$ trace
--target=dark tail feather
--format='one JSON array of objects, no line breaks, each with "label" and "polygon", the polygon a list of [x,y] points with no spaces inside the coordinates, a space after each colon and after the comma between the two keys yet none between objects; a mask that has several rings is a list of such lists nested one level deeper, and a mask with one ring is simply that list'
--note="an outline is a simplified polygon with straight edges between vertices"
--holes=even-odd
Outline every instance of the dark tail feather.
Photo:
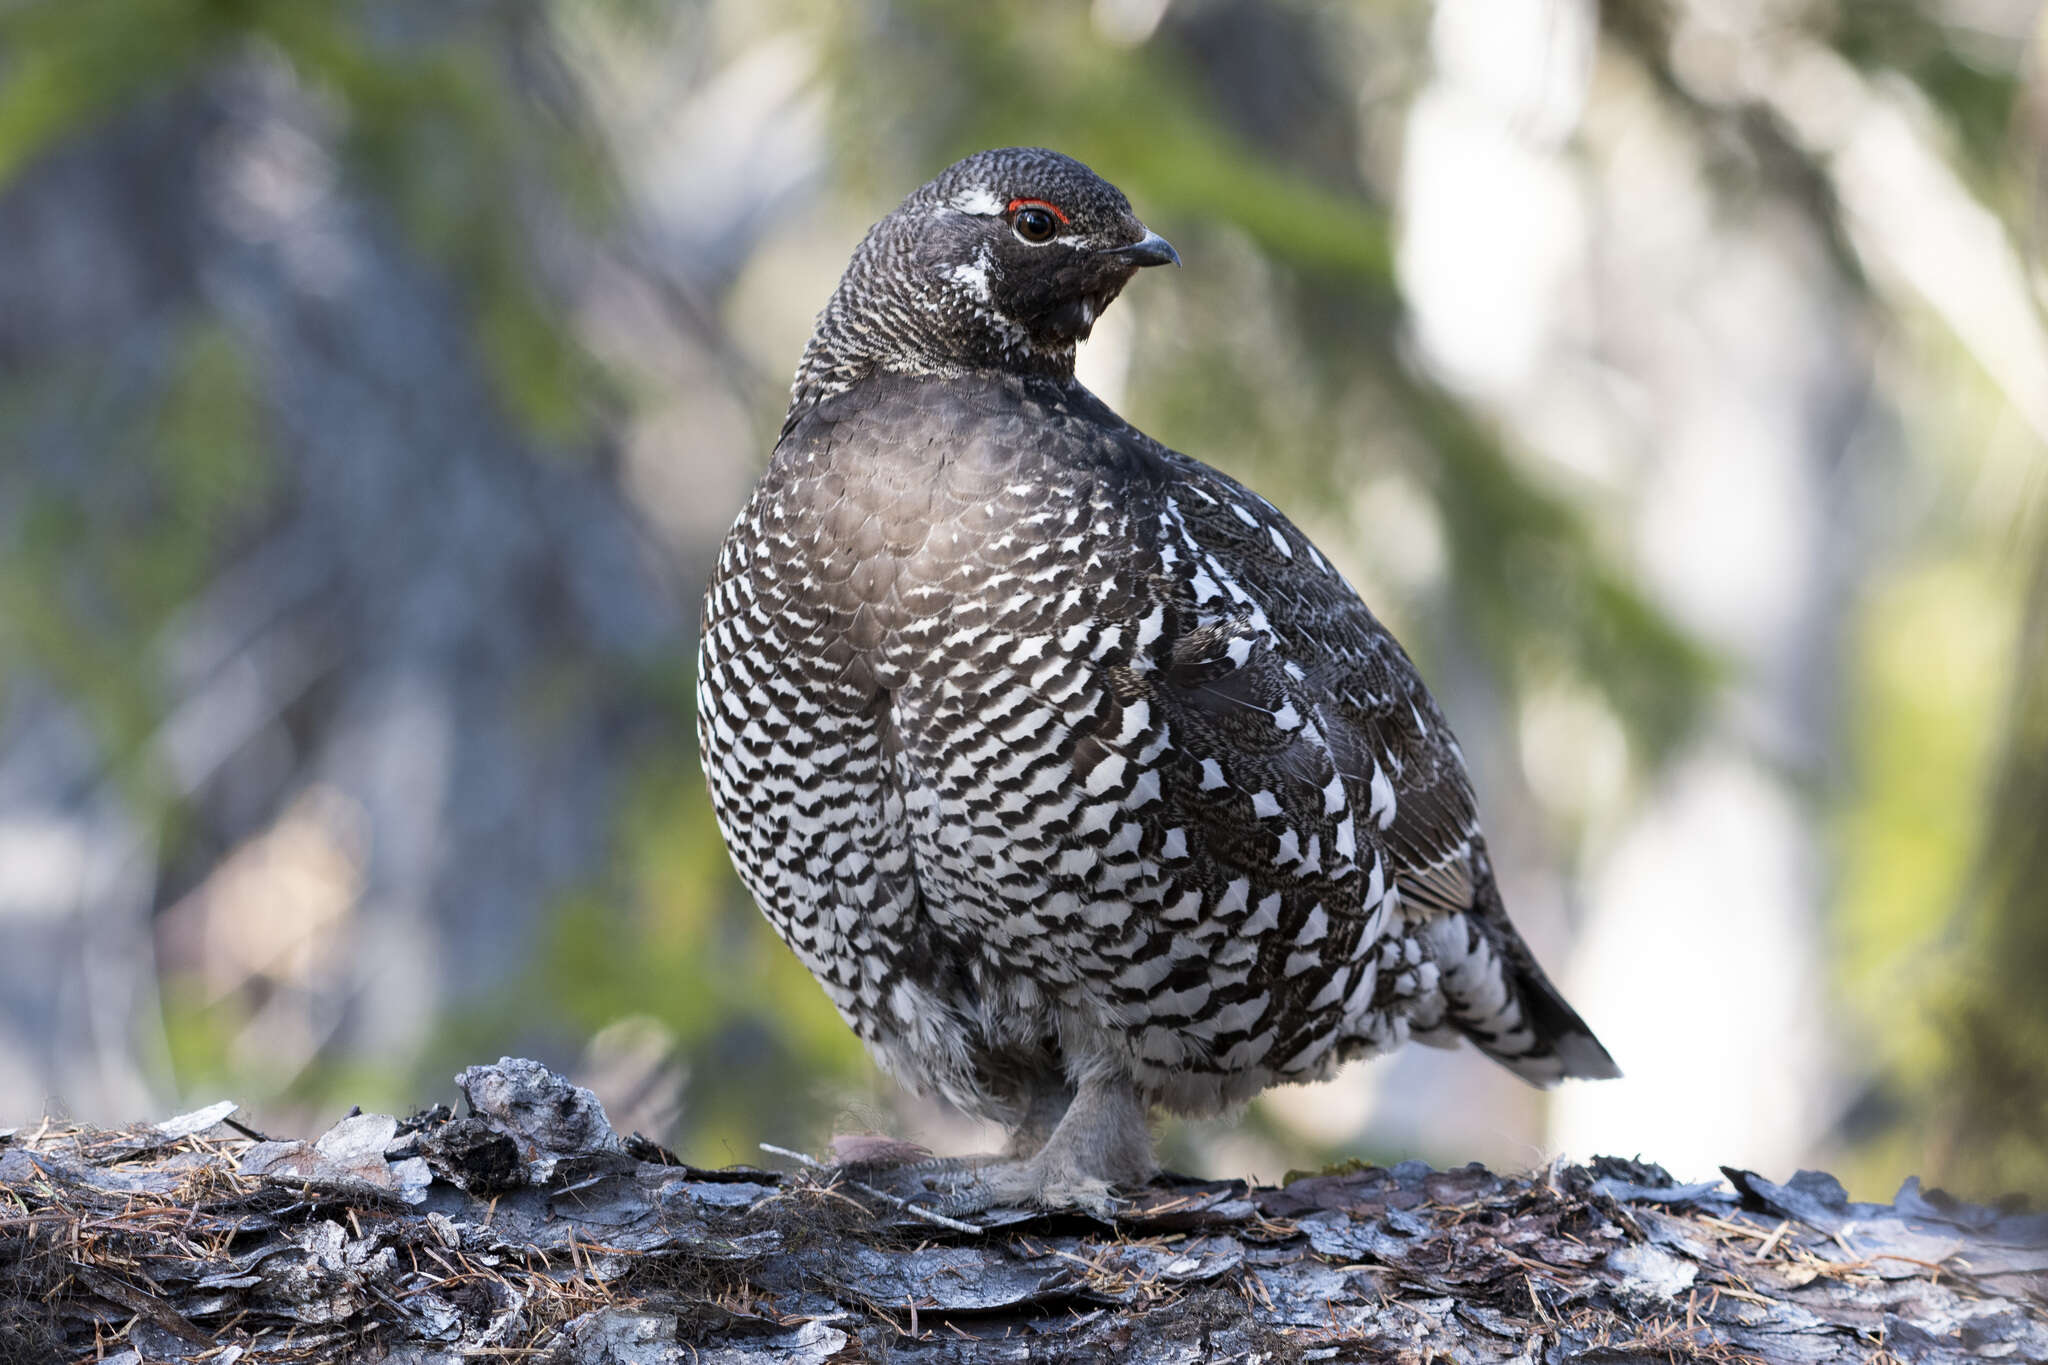
[{"label": "dark tail feather", "polygon": [[1563,1078],[1606,1079],[1619,1078],[1622,1073],[1605,1047],[1532,959],[1528,959],[1524,948],[1524,962],[1517,965],[1511,976],[1525,1016],[1541,1050],[1519,1059],[1497,1058],[1510,1068],[1538,1085],[1550,1085]]},{"label": "dark tail feather", "polygon": [[[1445,1024],[1531,1084],[1546,1087],[1568,1077],[1606,1079],[1622,1074],[1609,1053],[1548,978],[1501,910],[1488,878],[1478,904],[1468,913],[1444,915],[1430,927],[1446,1005]],[[1487,914],[1489,898],[1496,913]]]}]

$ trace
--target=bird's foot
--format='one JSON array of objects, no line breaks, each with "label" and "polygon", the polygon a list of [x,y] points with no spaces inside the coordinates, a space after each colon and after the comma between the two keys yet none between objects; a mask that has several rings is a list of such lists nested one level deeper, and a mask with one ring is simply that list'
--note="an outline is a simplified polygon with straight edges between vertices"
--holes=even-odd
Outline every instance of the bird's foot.
[{"label": "bird's foot", "polygon": [[989,1153],[979,1153],[945,1157],[931,1157],[903,1167],[906,1172],[921,1176],[942,1176],[957,1173],[978,1171],[983,1168],[1005,1162],[1007,1158],[1003,1154]]},{"label": "bird's foot", "polygon": [[877,1192],[898,1200],[943,1213],[955,1191],[971,1183],[977,1170],[1006,1160],[1002,1155],[986,1153],[934,1158],[927,1149],[907,1143],[892,1144],[889,1148],[873,1149],[864,1146],[842,1153],[835,1138],[835,1155],[841,1156],[837,1169]]},{"label": "bird's foot", "polygon": [[1111,1182],[1072,1168],[1068,1163],[1035,1158],[1024,1161],[1001,1158],[955,1158],[941,1170],[932,1169],[942,1163],[926,1163],[917,1169],[932,1197],[929,1206],[936,1211],[955,1217],[998,1208],[1078,1209],[1108,1220],[1129,1204],[1115,1196]]}]

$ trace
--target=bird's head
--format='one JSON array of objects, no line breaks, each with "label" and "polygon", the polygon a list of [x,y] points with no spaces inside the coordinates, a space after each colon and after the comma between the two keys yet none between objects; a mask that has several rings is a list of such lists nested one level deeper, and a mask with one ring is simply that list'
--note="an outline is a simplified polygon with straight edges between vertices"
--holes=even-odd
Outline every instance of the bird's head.
[{"label": "bird's head", "polygon": [[857,250],[818,326],[797,380],[852,378],[865,368],[907,373],[954,373],[975,368],[1064,376],[1072,374],[1075,346],[1140,267],[1180,261],[1172,246],[1137,219],[1124,195],[1077,160],[1040,148],[1006,148],[978,153],[954,164],[914,193],[873,228]]}]

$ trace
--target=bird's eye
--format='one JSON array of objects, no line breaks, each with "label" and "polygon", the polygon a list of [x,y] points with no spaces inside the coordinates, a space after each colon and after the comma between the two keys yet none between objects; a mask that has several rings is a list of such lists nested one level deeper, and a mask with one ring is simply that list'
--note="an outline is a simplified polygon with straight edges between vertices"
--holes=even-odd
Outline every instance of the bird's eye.
[{"label": "bird's eye", "polygon": [[1051,211],[1046,208],[1034,206],[1026,206],[1017,210],[1012,219],[1013,231],[1027,243],[1040,244],[1050,241],[1057,232],[1058,223]]}]

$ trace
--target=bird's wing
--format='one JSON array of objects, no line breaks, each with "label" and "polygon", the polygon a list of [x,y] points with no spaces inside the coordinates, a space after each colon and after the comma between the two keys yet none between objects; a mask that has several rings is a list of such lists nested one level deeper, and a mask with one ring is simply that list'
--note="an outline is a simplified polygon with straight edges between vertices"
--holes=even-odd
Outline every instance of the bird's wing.
[{"label": "bird's wing", "polygon": [[[1442,972],[1445,1028],[1465,1036],[1527,1079],[1546,1084],[1564,1075],[1617,1075],[1611,1059],[1540,969],[1503,908],[1477,820],[1476,803],[1460,748],[1409,658],[1342,576],[1275,507],[1227,477],[1185,456],[1171,455],[1173,478],[1163,521],[1197,563],[1181,594],[1218,613],[1229,607],[1291,684],[1368,828],[1357,830],[1357,842],[1382,854],[1406,918],[1420,923]],[[1207,601],[1204,580],[1220,589],[1215,602]]]},{"label": "bird's wing", "polygon": [[[1228,632],[1244,666],[1222,678],[1204,677],[1201,690],[1218,697],[1262,690],[1287,696],[1315,719],[1319,744],[1356,798],[1361,831],[1389,860],[1388,872],[1411,907],[1463,912],[1475,903],[1471,850],[1478,833],[1475,801],[1456,742],[1405,653],[1340,574],[1304,535],[1264,499],[1194,460],[1177,455],[1161,518],[1168,570],[1177,574],[1177,593],[1190,633],[1174,646],[1177,654],[1202,654],[1205,637]],[[1249,706],[1231,738],[1241,743],[1291,738],[1256,720]]]}]

